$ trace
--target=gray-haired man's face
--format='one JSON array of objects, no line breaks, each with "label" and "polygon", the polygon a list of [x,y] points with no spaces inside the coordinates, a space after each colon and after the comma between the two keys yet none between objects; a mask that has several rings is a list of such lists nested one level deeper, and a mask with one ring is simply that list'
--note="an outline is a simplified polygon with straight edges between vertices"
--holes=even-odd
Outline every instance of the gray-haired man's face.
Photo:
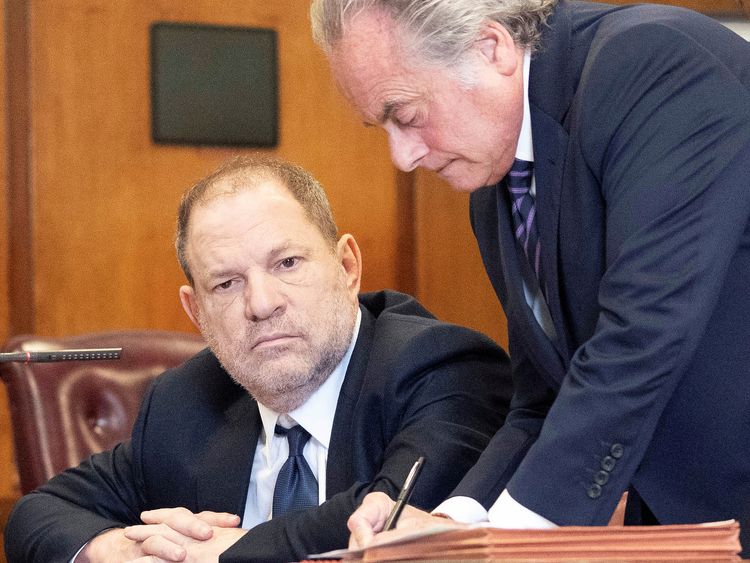
[{"label": "gray-haired man's face", "polygon": [[388,15],[375,11],[367,11],[357,15],[345,28],[345,34],[331,53],[330,62],[335,79],[341,91],[366,124],[380,126],[387,132],[393,163],[406,172],[421,167],[434,171],[456,190],[469,191],[498,182],[512,165],[523,115],[523,51],[516,47],[505,30],[497,24],[488,24],[467,56],[466,67],[471,76],[470,85],[458,78],[456,72],[432,65],[417,65],[410,61],[401,45],[397,27]]}]

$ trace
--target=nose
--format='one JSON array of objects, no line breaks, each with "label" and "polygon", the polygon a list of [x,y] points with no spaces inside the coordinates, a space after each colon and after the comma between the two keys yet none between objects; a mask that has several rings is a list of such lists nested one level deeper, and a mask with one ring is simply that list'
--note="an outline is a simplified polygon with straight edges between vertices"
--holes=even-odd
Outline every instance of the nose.
[{"label": "nose", "polygon": [[391,124],[387,124],[386,129],[388,136],[392,161],[396,167],[405,172],[409,172],[418,167],[420,161],[429,151],[429,149],[422,139],[417,129],[411,128],[401,128]]},{"label": "nose", "polygon": [[245,317],[254,322],[258,322],[264,320],[283,314],[286,306],[286,299],[279,281],[273,276],[266,273],[256,275],[249,279],[245,291]]}]

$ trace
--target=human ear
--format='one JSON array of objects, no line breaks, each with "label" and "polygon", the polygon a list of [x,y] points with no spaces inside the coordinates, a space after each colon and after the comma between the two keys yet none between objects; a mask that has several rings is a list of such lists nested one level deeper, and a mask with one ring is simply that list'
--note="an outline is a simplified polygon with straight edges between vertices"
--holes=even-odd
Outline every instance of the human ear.
[{"label": "human ear", "polygon": [[198,320],[199,314],[199,310],[194,289],[188,285],[180,286],[179,293],[181,303],[187,315],[195,327],[199,330],[201,328]]},{"label": "human ear", "polygon": [[515,72],[519,62],[519,55],[523,50],[517,47],[512,37],[506,28],[497,22],[491,21],[487,21],[482,27],[475,45],[478,52],[483,61],[493,66],[500,74],[508,76]]},{"label": "human ear", "polygon": [[349,234],[344,234],[337,243],[337,255],[340,262],[346,275],[347,283],[347,287],[352,295],[356,296],[359,292],[361,282],[362,266],[362,262],[361,253],[357,243],[353,236]]}]

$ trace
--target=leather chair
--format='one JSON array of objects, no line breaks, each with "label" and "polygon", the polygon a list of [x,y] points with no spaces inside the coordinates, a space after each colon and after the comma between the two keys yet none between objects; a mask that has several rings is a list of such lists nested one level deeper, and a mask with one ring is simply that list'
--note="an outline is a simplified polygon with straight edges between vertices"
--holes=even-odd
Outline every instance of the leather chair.
[{"label": "leather chair", "polygon": [[91,454],[108,449],[129,437],[142,397],[151,381],[164,370],[179,364],[206,346],[197,334],[157,331],[119,331],[97,333],[59,338],[45,338],[29,335],[12,337],[3,348],[5,352],[81,348],[104,348],[123,347],[121,359],[104,361],[67,361],[51,363],[0,363],[0,376],[7,387],[21,491],[24,495],[63,470],[76,465]]}]

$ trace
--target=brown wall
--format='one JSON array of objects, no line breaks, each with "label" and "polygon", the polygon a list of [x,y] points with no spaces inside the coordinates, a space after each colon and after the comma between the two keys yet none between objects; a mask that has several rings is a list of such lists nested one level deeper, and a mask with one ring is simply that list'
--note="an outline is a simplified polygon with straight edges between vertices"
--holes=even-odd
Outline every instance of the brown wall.
[{"label": "brown wall", "polygon": [[171,244],[175,211],[180,192],[236,150],[153,145],[150,138],[148,26],[157,20],[272,27],[279,32],[280,102],[280,145],[274,151],[311,169],[328,188],[342,228],[357,230],[367,262],[367,286],[393,285],[394,205],[394,173],[389,164],[383,138],[362,129],[349,115],[341,112],[342,103],[330,82],[323,57],[316,52],[309,37],[305,3],[298,0],[216,2],[212,1],[174,2],[81,0],[77,1],[32,1],[30,14],[32,151],[29,165],[33,184],[31,254],[35,260],[33,283],[33,332],[58,334],[125,326],[190,328],[177,301],[176,287],[182,282]]},{"label": "brown wall", "polygon": [[485,273],[470,225],[468,194],[452,192],[446,183],[433,174],[419,170],[415,175],[415,231],[417,271],[416,293],[437,316],[484,332],[503,345],[507,347],[507,332],[505,319],[498,300]]}]

